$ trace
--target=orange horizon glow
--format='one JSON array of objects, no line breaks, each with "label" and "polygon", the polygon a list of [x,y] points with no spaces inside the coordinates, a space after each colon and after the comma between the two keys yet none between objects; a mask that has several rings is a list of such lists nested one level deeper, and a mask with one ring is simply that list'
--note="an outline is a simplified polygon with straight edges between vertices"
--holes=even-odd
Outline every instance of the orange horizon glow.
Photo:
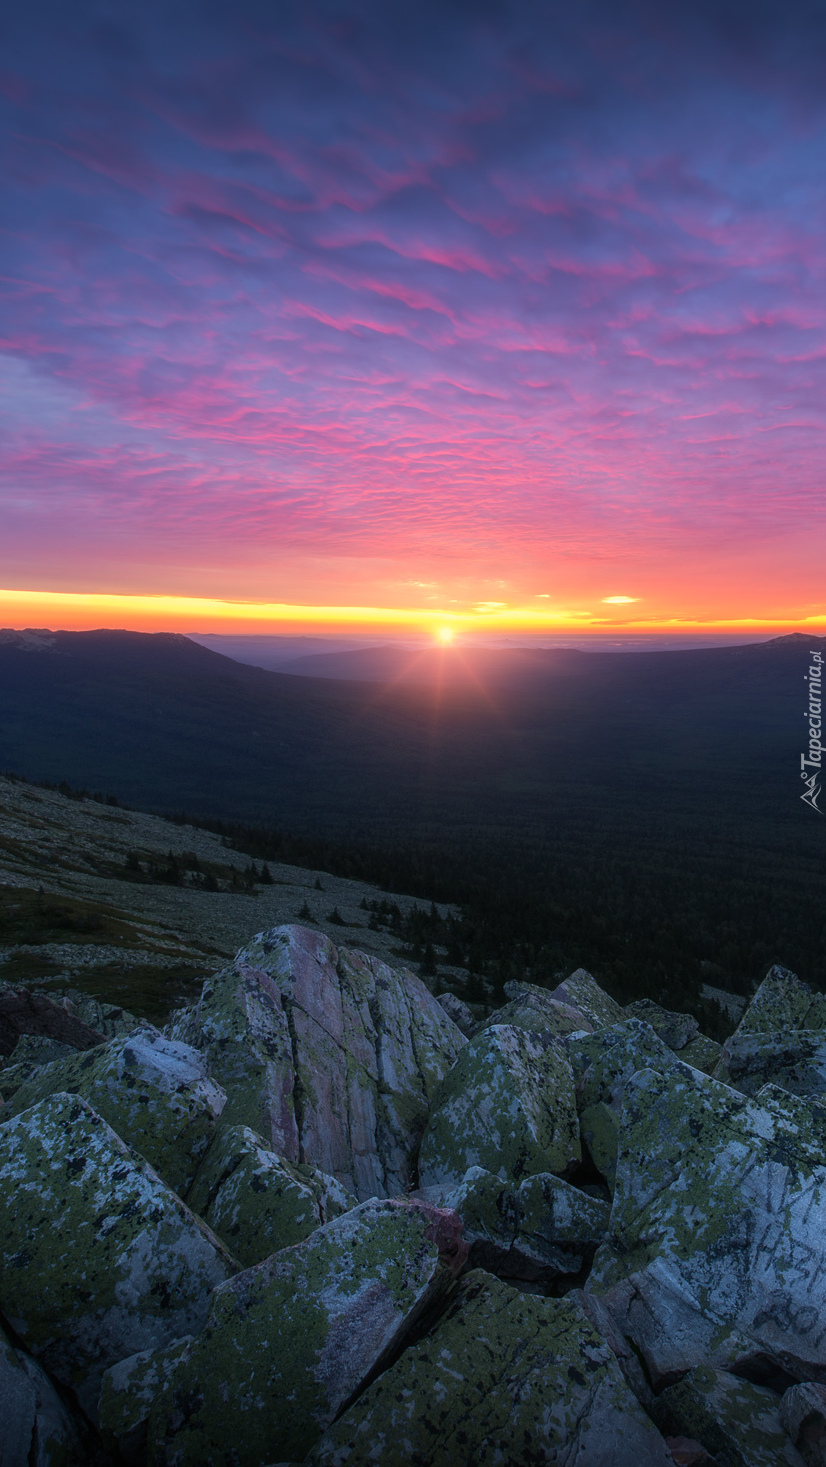
[{"label": "orange horizon glow", "polygon": [[9,628],[48,627],[52,630],[93,630],[108,626],[126,630],[187,632],[204,635],[220,633],[272,634],[305,632],[328,633],[414,634],[434,637],[440,645],[449,646],[458,636],[488,633],[536,635],[621,633],[629,635],[662,634],[786,633],[793,631],[826,632],[826,614],[799,616],[700,617],[655,615],[609,616],[604,614],[605,597],[592,610],[497,604],[455,610],[402,607],[309,605],[164,595],[143,595],[0,589],[0,622]]}]

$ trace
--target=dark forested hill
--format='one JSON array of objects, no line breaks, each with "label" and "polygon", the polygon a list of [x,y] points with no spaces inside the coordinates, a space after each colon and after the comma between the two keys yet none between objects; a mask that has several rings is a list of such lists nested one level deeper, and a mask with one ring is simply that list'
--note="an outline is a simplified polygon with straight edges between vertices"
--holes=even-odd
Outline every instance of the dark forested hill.
[{"label": "dark forested hill", "polygon": [[236,663],[179,635],[103,632],[0,636],[0,769],[105,791],[139,807],[189,812],[410,854],[422,876],[452,899],[484,890],[485,921],[500,921],[504,965],[518,912],[534,967],[582,961],[631,983],[635,965],[658,963],[664,991],[705,974],[742,986],[775,957],[801,969],[802,975],[825,982],[822,906],[826,820],[800,802],[808,650],[824,642],[794,637],[742,647],[630,654],[559,651],[433,654],[423,676],[381,683],[295,677]]}]

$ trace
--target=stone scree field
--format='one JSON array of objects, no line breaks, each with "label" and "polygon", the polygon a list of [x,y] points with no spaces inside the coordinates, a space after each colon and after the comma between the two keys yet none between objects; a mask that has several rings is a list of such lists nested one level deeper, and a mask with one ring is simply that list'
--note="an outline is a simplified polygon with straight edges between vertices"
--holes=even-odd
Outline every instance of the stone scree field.
[{"label": "stone scree field", "polygon": [[755,1467],[826,1462],[826,1000],[780,967],[771,970],[723,1049],[698,1033],[696,1020],[643,1001],[624,1011],[581,969],[553,991],[513,984],[506,1007],[479,1024],[456,998],[438,1002],[419,979],[307,928],[288,924],[260,934],[161,1030],[97,999],[61,1000],[7,984],[0,997],[7,1051],[0,1130],[0,1463],[5,1467],[122,1463],[196,1467],[375,1464],[397,1467],[667,1467],[671,1463]]}]

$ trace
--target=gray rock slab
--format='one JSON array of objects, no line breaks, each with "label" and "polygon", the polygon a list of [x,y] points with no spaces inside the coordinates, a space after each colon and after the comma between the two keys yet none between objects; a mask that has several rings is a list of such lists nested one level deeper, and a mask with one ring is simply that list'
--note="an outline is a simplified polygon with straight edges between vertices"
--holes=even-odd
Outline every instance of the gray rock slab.
[{"label": "gray rock slab", "polygon": [[682,1381],[663,1391],[652,1408],[653,1417],[665,1435],[681,1435],[698,1440],[716,1460],[731,1467],[804,1467],[804,1460],[794,1446],[781,1421],[780,1400],[774,1392],[709,1366],[694,1368]]},{"label": "gray rock slab", "polygon": [[254,1266],[273,1253],[303,1240],[316,1228],[355,1206],[357,1200],[337,1180],[304,1163],[290,1163],[267,1148],[261,1137],[246,1127],[229,1127],[217,1137],[200,1168],[186,1199],[188,1206],[208,1223],[244,1267]]},{"label": "gray rock slab", "polygon": [[639,1072],[627,1081],[614,1200],[610,1223],[612,1242],[599,1248],[586,1288],[603,1299],[621,1332],[636,1343],[656,1386],[703,1362],[745,1374],[772,1366],[795,1379],[826,1378],[826,1271],[823,1264],[823,1238],[826,1225],[826,1171],[816,1163],[806,1134],[792,1134],[784,1116],[686,1068],[676,1073]]},{"label": "gray rock slab", "polygon": [[699,1023],[692,1015],[666,1010],[650,999],[643,999],[626,1006],[625,1013],[630,1018],[636,1018],[649,1025],[668,1047],[675,1051],[681,1051],[699,1035]]},{"label": "gray rock slab", "polygon": [[376,1380],[328,1431],[307,1458],[307,1467],[344,1467],[377,1462],[383,1467],[526,1467],[548,1463],[566,1467],[673,1467],[673,1458],[626,1385],[611,1351],[575,1302],[526,1296],[478,1269],[468,1274],[437,1325]]},{"label": "gray rock slab", "polygon": [[103,1370],[140,1348],[156,1348],[185,1333],[198,1331],[207,1318],[211,1290],[237,1271],[233,1258],[134,1150],[126,1146],[103,1119],[81,1098],[64,1094],[50,1098],[0,1126],[0,1299],[11,1328],[57,1381],[75,1391],[84,1410],[94,1419]]},{"label": "gray rock slab", "polygon": [[12,1346],[5,1334],[0,1330],[0,1467],[84,1467],[90,1459],[90,1443],[82,1422],[70,1414],[51,1381],[35,1360],[25,1352]]},{"label": "gray rock slab", "polygon": [[826,1467],[826,1386],[809,1381],[792,1386],[784,1393],[780,1405],[780,1419],[782,1425],[797,1448],[807,1467]]},{"label": "gray rock slab", "polygon": [[265,1462],[300,1462],[323,1431],[371,1374],[393,1355],[418,1320],[447,1291],[466,1256],[458,1217],[420,1204],[373,1199],[316,1231],[303,1243],[276,1254],[216,1291],[208,1323],[153,1405],[149,1423],[149,1458],[182,1467],[205,1467],[232,1462],[235,1467],[258,1467]]},{"label": "gray rock slab", "polygon": [[12,1117],[58,1091],[80,1095],[107,1121],[123,1140],[137,1149],[177,1192],[185,1192],[210,1144],[227,1097],[209,1076],[205,1056],[191,1046],[171,1040],[150,1025],[145,1025],[84,1053],[40,1067],[15,1093],[4,1113]]},{"label": "gray rock slab", "polygon": [[743,1015],[735,1034],[753,1033],[780,1034],[793,1030],[826,1030],[826,995],[814,992],[792,972],[776,964],[769,970]]},{"label": "gray rock slab", "polygon": [[799,1096],[826,1097],[826,1031],[808,1031],[800,1030],[772,1033],[739,1031],[723,1044],[715,1077],[752,1096],[765,1084],[774,1083]]},{"label": "gray rock slab", "polygon": [[419,1175],[421,1187],[461,1181],[471,1167],[478,1166],[504,1179],[519,1181],[526,1175],[550,1171],[563,1174],[582,1157],[571,1067],[557,1039],[510,1026],[493,1026],[478,1033],[465,1048],[435,1094],[419,1152]]},{"label": "gray rock slab", "polygon": [[259,935],[227,968],[207,981],[197,1007],[178,1017],[171,1034],[204,1050],[213,1074],[229,1095],[224,1123],[247,1125],[264,1137],[274,1152],[292,1162],[305,1161],[334,1177],[359,1198],[402,1194],[413,1180],[415,1156],[434,1092],[467,1041],[420,979],[359,952],[336,948],[330,940],[307,928],[286,925]]},{"label": "gray rock slab", "polygon": [[554,989],[551,994],[552,998],[577,1010],[596,1028],[620,1022],[624,1016],[623,1008],[596,983],[595,979],[585,969],[578,969]]}]

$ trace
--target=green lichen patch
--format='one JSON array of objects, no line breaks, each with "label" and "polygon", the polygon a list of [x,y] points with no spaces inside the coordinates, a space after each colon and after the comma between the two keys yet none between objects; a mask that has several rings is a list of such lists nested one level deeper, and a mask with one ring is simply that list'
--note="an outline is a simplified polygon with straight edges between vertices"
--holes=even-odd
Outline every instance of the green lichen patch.
[{"label": "green lichen patch", "polygon": [[814,1164],[807,1136],[790,1128],[787,1117],[683,1066],[676,1072],[641,1071],[628,1080],[621,1122],[616,1184],[610,1224],[612,1243],[599,1249],[587,1288],[605,1299],[623,1333],[636,1342],[654,1382],[704,1362],[724,1367],[735,1361],[770,1359],[787,1372],[804,1378],[826,1370],[826,1280],[818,1265],[826,1221],[826,1170]]},{"label": "green lichen patch", "polygon": [[307,1459],[307,1467],[329,1467],[373,1463],[388,1467],[520,1467],[526,1464],[586,1464],[590,1467],[674,1467],[664,1442],[626,1386],[612,1353],[578,1306],[570,1301],[525,1296],[478,1269],[467,1275],[437,1326],[379,1378],[326,1433]]},{"label": "green lichen patch", "polygon": [[141,1158],[81,1098],[58,1094],[0,1126],[0,1296],[5,1314],[19,1338],[32,1350],[59,1382],[75,1390],[87,1414],[94,1418],[102,1372],[137,1349],[153,1349],[176,1337],[200,1329],[207,1315],[211,1290],[232,1275],[236,1267],[229,1253]]},{"label": "green lichen patch", "polygon": [[490,1016],[485,1023],[486,1028],[495,1024],[516,1026],[530,1031],[559,1036],[590,1030],[594,1027],[577,1009],[552,997],[549,992],[534,985],[518,984],[518,994],[510,1002]]},{"label": "green lichen patch", "polygon": [[719,1062],[722,1051],[722,1045],[702,1034],[698,1035],[680,1051],[680,1059],[700,1071],[709,1075],[713,1074]]},{"label": "green lichen patch", "polygon": [[605,1101],[597,1101],[581,1109],[580,1124],[582,1139],[597,1169],[613,1194],[615,1182],[619,1144],[619,1115]]},{"label": "green lichen patch", "polygon": [[98,1407],[98,1423],[103,1444],[111,1451],[117,1451],[128,1461],[143,1461],[145,1457],[148,1419],[154,1401],[168,1385],[175,1371],[189,1356],[193,1336],[187,1335],[160,1349],[139,1352],[117,1363],[103,1374]]},{"label": "green lichen patch", "polygon": [[826,995],[814,992],[793,973],[778,965],[771,968],[749,1004],[735,1034],[783,1034],[793,1030],[826,1030]]},{"label": "green lichen patch", "polygon": [[222,1090],[209,1078],[204,1056],[187,1045],[171,1041],[147,1024],[101,1046],[37,1068],[13,1094],[6,1113],[16,1115],[55,1093],[64,1092],[83,1096],[123,1139],[140,1151],[175,1191],[185,1192],[213,1137],[225,1098]]},{"label": "green lichen patch", "polygon": [[303,1244],[281,1251],[216,1291],[208,1323],[152,1409],[149,1430],[149,1458],[184,1467],[216,1467],[230,1461],[237,1467],[258,1467],[267,1461],[300,1462],[319,1435],[372,1371],[396,1349],[419,1316],[446,1291],[463,1260],[458,1219],[430,1208],[400,1202],[372,1200],[317,1230]]},{"label": "green lichen patch", "polygon": [[775,1392],[709,1366],[701,1366],[694,1369],[679,1383],[665,1390],[658,1398],[653,1409],[654,1418],[664,1433],[673,1436],[681,1435],[699,1441],[714,1458],[733,1467],[804,1467],[804,1460],[781,1425],[780,1402]]},{"label": "green lichen patch", "polygon": [[697,1019],[690,1015],[666,1010],[650,999],[641,999],[627,1006],[624,1012],[628,1018],[636,1018],[649,1025],[670,1049],[676,1052],[683,1051],[699,1035],[699,1025]]},{"label": "green lichen patch", "polygon": [[780,1031],[774,1034],[738,1030],[723,1046],[716,1076],[747,1094],[753,1095],[765,1084],[774,1083],[798,1095],[826,1098],[826,1033],[822,1030],[802,1030]]},{"label": "green lichen patch", "polygon": [[597,984],[594,978],[585,969],[578,969],[553,990],[551,997],[577,1010],[596,1028],[612,1025],[621,1021],[624,1016],[622,1007]]},{"label": "green lichen patch", "polygon": [[187,1202],[225,1242],[244,1267],[253,1266],[280,1249],[302,1241],[318,1227],[356,1206],[356,1198],[345,1190],[337,1180],[306,1164],[288,1162],[268,1149],[260,1136],[244,1126],[224,1129],[208,1153],[187,1196]]},{"label": "green lichen patch", "polygon": [[479,1166],[504,1179],[518,1181],[527,1175],[550,1171],[564,1174],[581,1157],[571,1066],[557,1040],[510,1026],[493,1026],[474,1036],[438,1089],[420,1149],[419,1170],[422,1187],[460,1181],[471,1167]]},{"label": "green lichen patch", "polygon": [[679,1062],[665,1043],[646,1023],[635,1017],[605,1028],[590,1036],[576,1036],[565,1045],[577,1078],[577,1103],[580,1111],[601,1102],[620,1113],[626,1081],[640,1069],[653,1068],[665,1073],[677,1070]]}]

